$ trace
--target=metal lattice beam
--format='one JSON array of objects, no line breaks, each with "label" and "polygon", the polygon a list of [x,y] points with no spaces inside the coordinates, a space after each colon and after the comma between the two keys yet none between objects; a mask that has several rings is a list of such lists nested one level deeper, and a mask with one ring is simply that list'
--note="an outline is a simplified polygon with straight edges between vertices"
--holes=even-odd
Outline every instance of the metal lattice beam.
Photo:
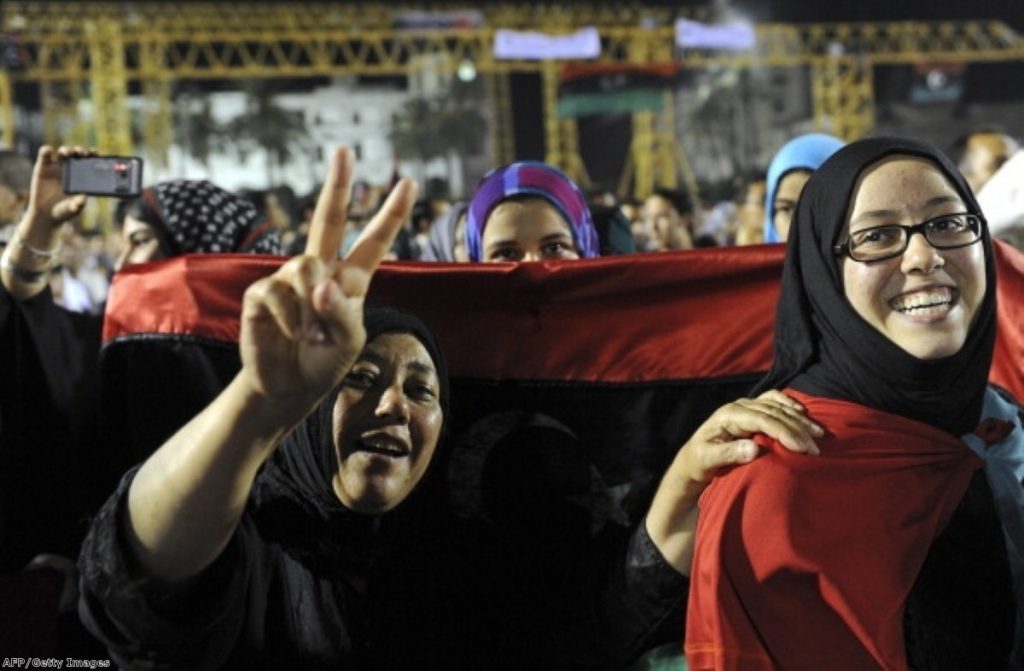
[{"label": "metal lattice beam", "polygon": [[15,134],[14,121],[14,113],[12,89],[10,79],[4,71],[0,70],[0,140],[2,140],[4,147],[8,148],[13,147]]},{"label": "metal lattice beam", "polygon": [[[127,125],[121,115],[127,82],[142,82],[146,91],[167,92],[168,83],[176,79],[333,76],[404,73],[433,54],[446,54],[447,68],[469,59],[482,74],[544,70],[547,155],[566,169],[578,159],[567,124],[558,122],[552,101],[553,71],[537,61],[498,61],[492,51],[496,27],[566,33],[584,25],[598,26],[603,47],[597,63],[648,63],[681,62],[688,68],[810,66],[817,125],[850,140],[868,133],[873,122],[872,70],[875,65],[932,62],[955,63],[1024,59],[1024,44],[1015,31],[1000,21],[785,24],[756,25],[756,47],[748,51],[728,52],[678,48],[673,22],[686,11],[622,3],[588,6],[584,3],[542,4],[507,3],[478,9],[466,4],[434,5],[375,3],[190,3],[185,7],[171,3],[77,3],[5,2],[1,30],[17,39],[25,61],[0,84],[0,121],[5,139],[12,132],[10,88],[14,82],[61,83],[72,93],[88,81],[92,88],[97,140],[124,148]],[[398,22],[402,12],[410,11],[475,12],[483,19],[476,27],[436,29],[404,29]],[[147,119],[147,139],[162,147],[168,122]],[[99,34],[111,35],[116,42],[97,44]],[[637,165],[638,177],[651,166]],[[97,32],[97,25],[117,27]]]}]

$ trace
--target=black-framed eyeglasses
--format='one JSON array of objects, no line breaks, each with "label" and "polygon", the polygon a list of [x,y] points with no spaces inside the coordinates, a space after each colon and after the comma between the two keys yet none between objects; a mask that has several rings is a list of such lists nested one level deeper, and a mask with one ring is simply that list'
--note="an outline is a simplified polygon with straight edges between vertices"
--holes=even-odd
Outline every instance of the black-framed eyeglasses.
[{"label": "black-framed eyeglasses", "polygon": [[939,249],[951,249],[968,246],[981,239],[985,219],[980,215],[969,213],[954,213],[933,218],[916,225],[908,226],[896,224],[888,224],[859,230],[849,235],[847,239],[833,247],[833,251],[836,256],[845,255],[856,261],[863,262],[879,261],[901,255],[907,249],[911,236],[916,233],[921,233],[933,247]]}]

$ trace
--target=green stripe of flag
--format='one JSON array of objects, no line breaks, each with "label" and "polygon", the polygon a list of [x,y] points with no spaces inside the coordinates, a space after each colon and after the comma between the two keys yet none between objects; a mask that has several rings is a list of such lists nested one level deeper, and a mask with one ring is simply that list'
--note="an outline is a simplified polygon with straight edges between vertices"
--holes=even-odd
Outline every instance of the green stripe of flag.
[{"label": "green stripe of flag", "polygon": [[623,114],[642,111],[661,111],[663,104],[663,91],[658,89],[634,89],[612,93],[594,93],[565,95],[558,99],[558,118],[573,118],[594,115],[606,115]]}]

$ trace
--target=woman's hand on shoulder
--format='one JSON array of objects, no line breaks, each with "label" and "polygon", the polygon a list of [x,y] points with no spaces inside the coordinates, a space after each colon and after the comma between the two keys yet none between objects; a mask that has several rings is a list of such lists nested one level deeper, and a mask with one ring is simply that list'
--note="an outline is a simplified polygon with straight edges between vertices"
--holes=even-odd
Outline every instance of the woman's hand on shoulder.
[{"label": "woman's hand on shoulder", "polygon": [[764,434],[778,441],[791,451],[813,455],[820,453],[813,439],[824,435],[823,429],[807,417],[801,404],[779,391],[769,391],[753,399],[740,399],[722,406],[709,417],[680,449],[659,485],[645,520],[648,534],[667,562],[682,574],[689,575],[695,544],[699,496],[722,467],[749,463],[757,457],[758,447],[752,438],[756,434]]},{"label": "woman's hand on shoulder", "polygon": [[790,451],[811,455],[820,454],[814,439],[824,435],[823,429],[806,416],[804,406],[780,391],[770,390],[753,399],[738,399],[719,408],[702,424],[681,450],[679,455],[680,465],[685,476],[695,482],[708,483],[722,467],[750,463],[757,455],[759,449],[752,437],[756,434],[763,434],[777,441]]},{"label": "woman's hand on shoulder", "polygon": [[409,214],[416,197],[416,184],[404,178],[395,187],[380,210],[367,225],[344,260],[337,259],[346,222],[354,165],[349,149],[336,150],[313,216],[305,253],[286,262],[276,273],[251,285],[244,296],[240,339],[243,373],[256,392],[271,399],[298,399],[314,402],[331,390],[349,369],[364,346],[363,305],[371,278]]}]

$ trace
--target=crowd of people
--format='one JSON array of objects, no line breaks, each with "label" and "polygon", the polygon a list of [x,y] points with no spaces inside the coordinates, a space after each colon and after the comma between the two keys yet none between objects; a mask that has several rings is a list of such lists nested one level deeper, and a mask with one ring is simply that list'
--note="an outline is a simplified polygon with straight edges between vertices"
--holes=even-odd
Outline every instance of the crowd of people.
[{"label": "crowd of people", "polygon": [[[784,242],[795,203],[810,173],[844,143],[827,134],[813,133],[796,137],[777,151],[763,175],[756,175],[731,189],[730,197],[716,202],[682,189],[658,187],[643,200],[599,190],[584,195],[586,207],[599,234],[600,255]],[[179,251],[168,235],[195,237],[199,232],[169,231],[144,198],[122,203],[111,220],[88,230],[73,226],[62,227],[59,260],[51,268],[50,285],[56,301],[69,310],[99,314],[114,271],[128,263],[165,258],[176,253],[201,253],[225,249],[224,241],[199,243],[198,237]],[[983,127],[960,140],[953,149],[959,160],[958,167],[995,221],[992,232],[1017,247],[1024,245],[1024,201],[1014,179],[1024,163],[1024,154],[1012,161],[1019,151],[1018,142],[1001,130]],[[207,181],[174,180],[152,186],[147,197],[151,203],[158,193],[175,194],[172,198],[191,198],[193,204],[216,207],[222,194],[238,199],[260,223],[276,230],[277,248],[272,253],[266,242],[257,252],[293,255],[302,252],[319,189],[301,198],[288,185],[262,190],[244,189],[232,195]],[[385,260],[411,261],[480,261],[467,253],[465,219],[470,201],[441,194],[418,200]],[[26,199],[31,162],[9,151],[2,156],[4,189],[9,190],[9,206],[0,229],[0,244],[12,235],[19,203]],[[355,182],[341,253],[346,252],[381,202],[389,186]],[[152,229],[152,233],[136,233],[140,220]],[[527,170],[531,161],[508,166]],[[195,227],[201,224],[183,219],[181,225]],[[981,189],[995,176],[993,184]]]},{"label": "crowd of people", "polygon": [[[988,383],[996,332],[994,233],[979,202],[1017,150],[1010,139],[986,128],[983,140],[967,139],[959,165],[930,143],[904,138],[873,138],[846,143],[824,134],[801,135],[781,147],[765,173],[733,200],[709,205],[682,191],[660,188],[641,201],[598,202],[555,166],[524,160],[489,171],[466,200],[421,199],[408,177],[380,190],[355,181],[353,154],[338,149],[319,192],[300,202],[283,189],[246,197],[197,179],[157,182],[116,209],[117,245],[72,227],[87,198],[61,191],[61,163],[86,149],[42,147],[35,161],[0,153],[0,222],[7,225],[1,266],[0,359],[11,373],[0,401],[2,591],[14,595],[43,569],[55,577],[56,638],[86,654],[107,655],[124,668],[504,668],[493,656],[508,623],[480,614],[491,590],[463,580],[467,565],[435,562],[438,546],[472,563],[472,541],[437,501],[452,393],[444,353],[425,323],[406,311],[363,307],[371,278],[384,260],[462,263],[568,263],[599,257],[741,244],[786,243],[777,315],[773,367],[749,394],[717,409],[679,447],[639,522],[611,561],[580,559],[589,589],[567,590],[558,605],[580,613],[572,632],[515,624],[556,668],[624,668],[648,649],[675,641],[692,669],[1024,669],[1024,415],[1014,398]],[[106,288],[116,270],[186,255],[231,253],[292,257],[246,290],[240,318],[240,369],[208,405],[140,463],[84,485],[76,478],[103,439],[95,369]],[[1007,215],[1005,230],[1010,238],[1021,220]]]}]

